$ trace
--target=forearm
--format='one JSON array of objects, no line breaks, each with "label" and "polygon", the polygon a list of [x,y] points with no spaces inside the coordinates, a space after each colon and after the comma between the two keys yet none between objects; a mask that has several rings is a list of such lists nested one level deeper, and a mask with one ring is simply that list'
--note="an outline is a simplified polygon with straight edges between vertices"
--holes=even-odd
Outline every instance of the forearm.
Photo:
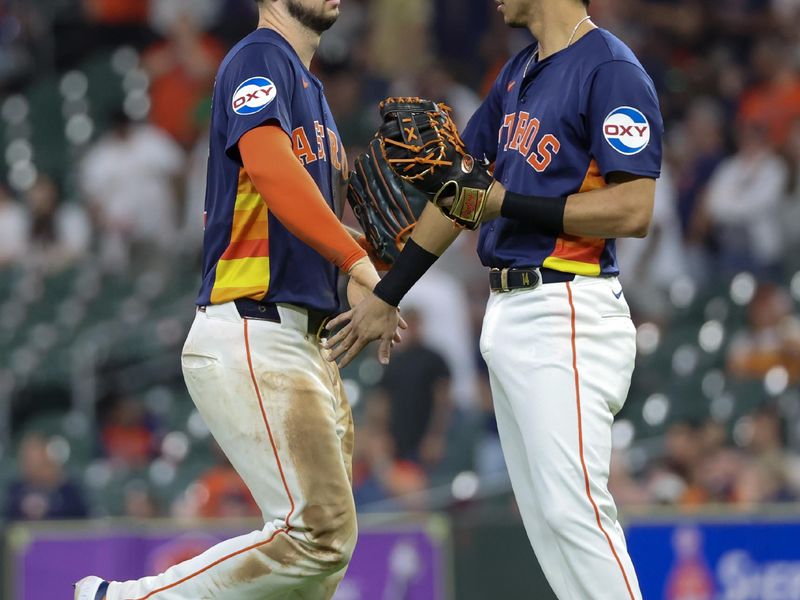
[{"label": "forearm", "polygon": [[532,196],[524,196],[508,193],[497,181],[492,188],[484,218],[488,220],[498,216],[528,222],[541,228],[543,233],[557,235],[563,233],[581,237],[606,238],[645,237],[652,217],[655,181],[647,178],[636,178],[619,183],[612,183],[605,188],[571,195],[565,198],[551,198]]},{"label": "forearm", "polygon": [[605,188],[568,196],[564,213],[564,232],[575,236],[597,238],[607,238],[646,237],[652,217],[654,188],[654,180],[641,179],[625,184],[613,184]]},{"label": "forearm", "polygon": [[433,205],[429,204],[424,210],[410,237],[423,249],[437,256],[441,256],[455,240],[462,230]]}]

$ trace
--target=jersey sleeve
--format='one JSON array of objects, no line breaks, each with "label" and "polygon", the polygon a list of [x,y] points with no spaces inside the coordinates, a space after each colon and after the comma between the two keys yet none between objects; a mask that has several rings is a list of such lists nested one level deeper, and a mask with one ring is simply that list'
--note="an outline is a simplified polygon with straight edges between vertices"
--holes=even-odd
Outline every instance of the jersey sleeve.
[{"label": "jersey sleeve", "polygon": [[479,159],[487,158],[491,163],[496,161],[498,149],[498,139],[503,116],[503,97],[506,92],[507,81],[511,63],[510,61],[501,72],[492,87],[488,95],[472,117],[462,133],[462,138],[470,154]]},{"label": "jersey sleeve", "polygon": [[582,110],[587,129],[591,155],[598,165],[604,177],[613,172],[622,172],[649,177],[658,178],[661,171],[663,123],[656,91],[651,79],[639,65],[625,61],[610,61],[599,66],[593,73]]},{"label": "jersey sleeve", "polygon": [[227,117],[226,153],[240,163],[241,159],[237,146],[242,136],[249,131],[269,122],[275,122],[291,137],[291,97],[294,89],[293,70],[289,60],[278,47],[262,44],[251,44],[241,49],[228,65],[223,78],[222,100]]}]

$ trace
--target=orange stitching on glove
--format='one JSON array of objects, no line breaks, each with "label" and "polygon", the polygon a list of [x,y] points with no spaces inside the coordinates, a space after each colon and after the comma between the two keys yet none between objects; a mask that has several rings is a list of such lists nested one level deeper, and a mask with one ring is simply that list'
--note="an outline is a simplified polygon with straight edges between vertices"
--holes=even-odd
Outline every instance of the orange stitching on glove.
[{"label": "orange stitching on glove", "polygon": [[[447,160],[453,151],[462,156],[467,155],[467,150],[452,116],[452,108],[444,103],[437,103],[417,97],[396,97],[387,99],[380,103],[380,110],[391,109],[385,114],[400,118],[401,128],[407,143],[389,138],[381,138],[384,157],[396,172],[405,180],[413,183],[423,180],[435,173],[438,168],[448,168],[454,166],[455,160]],[[425,142],[425,136],[421,135],[417,121],[427,119],[425,124],[433,135],[433,139]],[[402,150],[403,158],[391,158],[386,154],[389,147]],[[421,106],[400,106],[404,104]],[[410,112],[411,116],[404,115]],[[414,115],[420,115],[419,119]]]}]

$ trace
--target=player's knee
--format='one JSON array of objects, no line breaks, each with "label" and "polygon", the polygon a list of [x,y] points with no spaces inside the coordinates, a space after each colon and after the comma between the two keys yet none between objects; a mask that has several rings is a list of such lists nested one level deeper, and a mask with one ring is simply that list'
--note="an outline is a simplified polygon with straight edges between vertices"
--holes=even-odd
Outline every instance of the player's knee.
[{"label": "player's knee", "polygon": [[351,497],[347,501],[322,505],[309,505],[302,513],[303,521],[307,529],[306,537],[313,552],[326,570],[335,571],[344,567],[349,563],[355,547],[357,535],[357,524],[355,507]]}]

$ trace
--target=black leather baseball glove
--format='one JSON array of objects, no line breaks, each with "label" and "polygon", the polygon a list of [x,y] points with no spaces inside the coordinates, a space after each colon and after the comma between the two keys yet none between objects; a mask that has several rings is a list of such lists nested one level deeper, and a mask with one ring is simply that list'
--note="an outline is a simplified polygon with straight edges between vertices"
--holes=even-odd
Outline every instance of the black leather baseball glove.
[{"label": "black leather baseball glove", "polygon": [[467,151],[451,115],[451,109],[445,105],[418,98],[388,98],[379,105],[383,122],[377,135],[385,159],[400,177],[428,195],[431,200],[443,213],[460,226],[475,229],[480,223],[482,214],[493,179],[488,164],[476,161]]},{"label": "black leather baseball glove", "polygon": [[394,172],[384,157],[380,140],[375,139],[371,143],[368,151],[357,158],[349,180],[347,198],[372,250],[371,254],[380,261],[388,265],[394,262],[428,202],[428,197]]}]

